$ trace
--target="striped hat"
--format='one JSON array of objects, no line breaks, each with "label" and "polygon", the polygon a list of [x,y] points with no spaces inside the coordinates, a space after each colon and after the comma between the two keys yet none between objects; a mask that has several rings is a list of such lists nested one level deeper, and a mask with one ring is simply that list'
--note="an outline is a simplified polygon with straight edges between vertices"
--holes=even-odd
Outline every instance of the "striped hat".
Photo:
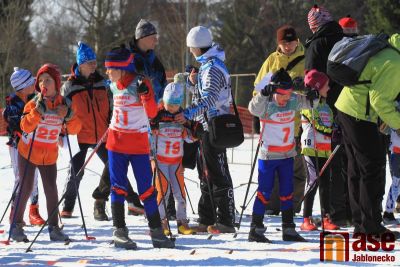
[{"label": "striped hat", "polygon": [[132,73],[135,72],[134,55],[134,54],[129,51],[124,45],[120,45],[122,46],[113,49],[109,52],[107,53],[105,61],[105,66],[108,70],[108,68],[124,70]]},{"label": "striped hat", "polygon": [[30,71],[23,69],[22,69],[18,67],[14,67],[14,71],[11,76],[10,79],[11,84],[15,91],[19,91],[34,84],[35,82],[35,80]]},{"label": "striped hat", "polygon": [[319,7],[318,5],[314,5],[311,9],[308,14],[308,23],[310,28],[314,33],[321,26],[333,20],[331,15],[328,10],[321,6]]}]

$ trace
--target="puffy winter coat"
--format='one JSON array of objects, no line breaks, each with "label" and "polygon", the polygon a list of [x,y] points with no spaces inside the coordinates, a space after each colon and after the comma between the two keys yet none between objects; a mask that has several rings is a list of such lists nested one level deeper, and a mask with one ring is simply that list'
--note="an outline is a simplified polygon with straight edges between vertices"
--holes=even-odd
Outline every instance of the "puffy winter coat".
[{"label": "puffy winter coat", "polygon": [[[371,80],[371,84],[364,84],[348,87],[344,87],[335,105],[337,109],[344,113],[357,119],[377,123],[378,116],[393,129],[400,129],[400,114],[396,109],[395,99],[400,95],[400,54],[391,48],[386,48],[371,57],[360,76],[359,80]],[[389,40],[392,45],[400,50],[400,34],[393,34]],[[367,107],[367,100],[368,96],[370,101],[369,116],[366,115]]]},{"label": "puffy winter coat", "polygon": [[[336,42],[342,39],[344,35],[341,26],[335,21],[331,21],[321,26],[310,38],[306,40],[305,47],[306,48],[305,55],[305,70],[317,69],[318,71],[326,73],[327,67],[327,62],[328,56],[332,48]],[[331,80],[329,84],[330,88],[328,94],[327,103],[335,113],[334,104],[341,91],[342,87]]]},{"label": "puffy winter coat", "polygon": [[150,78],[153,90],[154,90],[154,96],[157,103],[161,100],[163,96],[164,90],[167,84],[166,74],[165,73],[165,69],[161,62],[155,54],[153,50],[151,50],[145,53],[140,50],[137,46],[136,41],[132,41],[130,44],[130,48],[131,52],[135,54],[135,65],[137,73],[142,74]]},{"label": "puffy winter coat", "polygon": [[[37,111],[36,106],[37,97],[36,97],[27,103],[24,108],[24,116],[22,117],[20,125],[23,132],[21,140],[18,144],[18,151],[24,159],[28,159],[29,151],[32,144],[34,130],[36,129],[32,150],[29,161],[37,165],[51,165],[56,163],[58,156],[58,139],[63,126],[63,119],[57,115],[55,111],[58,106],[66,102],[64,98],[60,95],[57,95],[54,102],[46,101],[47,110],[43,116]],[[74,112],[73,118],[65,123],[69,134],[77,134],[81,128],[81,122]]]},{"label": "puffy winter coat", "polygon": [[231,82],[228,70],[224,64],[225,56],[225,52],[216,44],[203,54],[195,59],[201,64],[198,75],[198,83],[194,86],[188,83],[188,89],[192,91],[193,95],[192,101],[192,105],[185,109],[183,113],[186,119],[191,120],[201,121],[205,130],[208,130],[207,122],[204,117],[205,112],[208,120],[217,116],[230,113],[231,93]]},{"label": "puffy winter coat", "polygon": [[97,71],[87,79],[81,75],[76,75],[77,64],[72,67],[71,75],[67,82],[64,83],[61,90],[64,96],[70,99],[74,110],[82,123],[82,127],[77,137],[80,144],[96,144],[103,135],[106,130],[107,130],[111,113],[110,114],[109,96],[108,98],[107,88],[103,78]]}]

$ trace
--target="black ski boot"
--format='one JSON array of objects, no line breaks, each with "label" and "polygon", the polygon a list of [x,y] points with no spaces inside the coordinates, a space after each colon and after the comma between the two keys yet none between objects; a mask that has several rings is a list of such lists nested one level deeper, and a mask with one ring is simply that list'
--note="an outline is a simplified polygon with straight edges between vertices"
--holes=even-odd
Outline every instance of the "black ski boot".
[{"label": "black ski boot", "polygon": [[154,248],[174,248],[176,243],[165,236],[163,229],[161,225],[161,221],[160,216],[158,210],[156,210],[156,211],[153,215],[149,216],[148,217],[148,223],[150,230],[150,234]]},{"label": "black ski boot", "polygon": [[263,222],[263,217],[262,215],[258,215],[254,214],[253,213],[251,226],[248,238],[249,243],[250,242],[270,243],[272,243],[269,239],[265,237],[266,228],[264,227]]},{"label": "black ski boot", "polygon": [[175,247],[175,243],[164,235],[164,231],[163,231],[162,227],[160,227],[156,228],[150,229],[150,231],[152,242],[154,248],[173,248]]},{"label": "black ski boot", "polygon": [[136,243],[129,238],[129,231],[127,227],[122,227],[124,228],[116,228],[113,233],[113,237],[114,245],[116,248],[123,248],[129,250],[133,250],[137,248],[137,247]]},{"label": "black ski boot", "polygon": [[105,205],[106,203],[104,199],[96,199],[94,205],[94,219],[98,221],[107,221],[109,220],[108,217],[105,212]]},{"label": "black ski boot", "polygon": [[297,231],[295,229],[295,225],[293,219],[293,210],[291,207],[290,209],[283,211],[282,212],[282,237],[283,241],[302,242],[308,242],[303,237],[299,235]]}]

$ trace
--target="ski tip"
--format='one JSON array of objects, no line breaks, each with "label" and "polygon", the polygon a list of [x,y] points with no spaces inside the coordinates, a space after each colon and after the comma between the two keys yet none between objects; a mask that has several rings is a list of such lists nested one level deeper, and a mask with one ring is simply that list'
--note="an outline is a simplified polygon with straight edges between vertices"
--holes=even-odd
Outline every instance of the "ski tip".
[{"label": "ski tip", "polygon": [[190,253],[190,255],[194,255],[196,253],[196,249],[193,249]]},{"label": "ski tip", "polygon": [[10,245],[10,240],[6,240],[4,241],[0,241],[0,243],[6,245]]}]

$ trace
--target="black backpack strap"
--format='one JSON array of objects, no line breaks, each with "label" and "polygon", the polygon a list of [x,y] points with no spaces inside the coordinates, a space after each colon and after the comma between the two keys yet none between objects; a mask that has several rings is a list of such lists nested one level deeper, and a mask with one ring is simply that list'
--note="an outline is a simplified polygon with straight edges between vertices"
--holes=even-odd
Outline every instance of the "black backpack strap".
[{"label": "black backpack strap", "polygon": [[297,64],[305,58],[305,55],[300,55],[302,56],[299,56],[295,58],[290,62],[288,64],[285,70],[288,71],[289,71],[294,68]]}]

